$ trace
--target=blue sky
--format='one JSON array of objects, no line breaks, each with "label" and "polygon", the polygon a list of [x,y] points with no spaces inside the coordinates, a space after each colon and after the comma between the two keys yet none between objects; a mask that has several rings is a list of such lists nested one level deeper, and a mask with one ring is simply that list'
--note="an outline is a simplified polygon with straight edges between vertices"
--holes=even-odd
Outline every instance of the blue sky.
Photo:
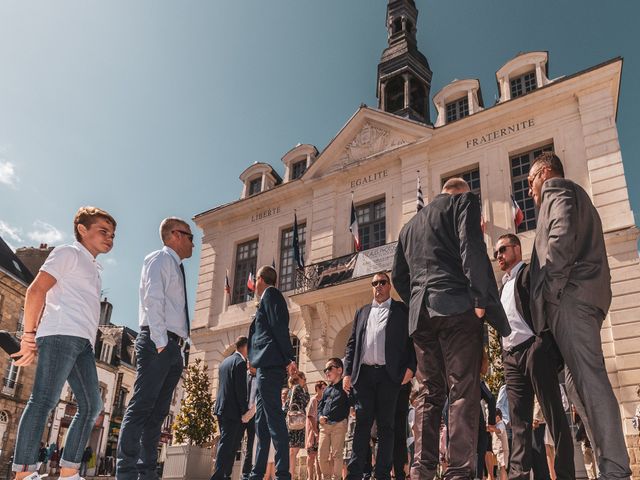
[{"label": "blue sky", "polygon": [[[72,217],[79,205],[92,204],[110,211],[119,221],[115,248],[101,261],[105,267],[102,284],[114,306],[113,322],[137,326],[137,292],[141,263],[145,255],[159,246],[157,227],[162,218],[169,215],[188,217],[239,197],[242,188],[237,176],[254,161],[268,162],[282,173],[281,156],[298,142],[315,144],[321,151],[362,102],[375,107],[376,66],[386,42],[384,0],[318,0],[164,1],[0,1],[0,235],[14,247],[45,242],[55,245],[72,240]],[[630,0],[607,2],[587,0],[579,2],[493,0],[419,1],[418,43],[433,69],[432,95],[455,78],[479,78],[486,106],[492,105],[496,94],[495,71],[520,51],[549,50],[551,78],[574,73],[616,56],[624,56],[618,127],[633,210],[640,209],[639,166],[640,56],[635,22],[640,16],[640,3]],[[192,304],[195,292],[199,253],[197,249],[187,267]]]}]

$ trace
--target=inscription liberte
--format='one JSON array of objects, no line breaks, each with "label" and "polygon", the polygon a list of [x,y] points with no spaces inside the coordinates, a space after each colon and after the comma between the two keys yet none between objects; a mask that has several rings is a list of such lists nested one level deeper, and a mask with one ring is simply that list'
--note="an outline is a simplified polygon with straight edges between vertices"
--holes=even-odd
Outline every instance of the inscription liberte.
[{"label": "inscription liberte", "polygon": [[279,205],[278,207],[270,208],[268,209],[257,213],[251,216],[251,223],[262,220],[280,213],[281,210]]},{"label": "inscription liberte", "polygon": [[535,122],[533,118],[517,123],[485,134],[479,137],[473,138],[466,141],[466,145],[467,149],[489,143],[500,138],[526,129],[535,126]]},{"label": "inscription liberte", "polygon": [[373,173],[368,175],[369,176],[362,177],[355,179],[350,182],[351,188],[357,187],[379,180],[388,176],[388,171],[386,168],[385,170]]}]

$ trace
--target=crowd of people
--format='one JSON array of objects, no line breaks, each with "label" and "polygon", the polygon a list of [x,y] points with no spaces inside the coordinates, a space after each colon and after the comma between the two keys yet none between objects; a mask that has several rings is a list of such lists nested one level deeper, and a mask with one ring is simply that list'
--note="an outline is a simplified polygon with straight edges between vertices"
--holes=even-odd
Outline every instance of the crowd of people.
[{"label": "crowd of people", "polygon": [[[220,364],[215,412],[220,434],[212,480],[230,478],[237,451],[246,432],[242,479],[290,479],[298,475],[294,468],[301,448],[307,452],[307,477],[327,480],[368,478],[425,480],[439,473],[446,479],[503,478],[575,479],[572,438],[558,378],[563,373],[567,396],[583,427],[579,439],[593,475],[605,479],[629,479],[630,471],[618,405],[605,368],[599,332],[611,301],[610,275],[600,218],[586,191],[565,177],[560,158],[546,151],[534,160],[528,175],[529,191],[539,211],[531,265],[523,263],[520,238],[510,233],[500,236],[492,251],[504,275],[498,289],[482,232],[479,200],[462,178],[454,178],[401,229],[391,275],[380,271],[371,278],[372,300],[355,311],[353,327],[343,358],[329,358],[324,367],[325,378],[308,391],[305,375],[298,370],[290,339],[287,301],[277,287],[276,269],[263,265],[254,279],[258,305],[247,335],[236,339],[236,351]],[[17,479],[38,479],[39,446],[45,423],[67,380],[79,404],[59,460],[60,478],[79,480],[88,438],[101,406],[93,349],[98,325],[101,282],[97,255],[111,251],[117,222],[105,210],[83,206],[74,218],[75,243],[55,248],[27,291],[21,349],[13,356],[17,366],[29,365],[39,354],[34,389],[20,421],[13,466]],[[134,391],[123,420],[117,451],[116,479],[155,479],[160,429],[188,356],[189,320],[183,262],[192,255],[193,235],[186,221],[171,216],[160,224],[162,248],[145,257],[140,282],[140,334],[136,340],[137,370]],[[480,378],[488,365],[483,342],[485,321],[501,335],[505,386],[498,404]],[[401,301],[391,299],[392,280]]]}]

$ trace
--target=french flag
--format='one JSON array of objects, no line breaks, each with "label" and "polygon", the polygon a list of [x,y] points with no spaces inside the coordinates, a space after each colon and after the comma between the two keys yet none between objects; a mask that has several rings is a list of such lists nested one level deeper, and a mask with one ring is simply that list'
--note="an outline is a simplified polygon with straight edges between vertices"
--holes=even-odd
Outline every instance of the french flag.
[{"label": "french flag", "polygon": [[247,287],[251,292],[255,291],[255,279],[252,272],[249,272],[249,274],[247,282]]},{"label": "french flag", "polygon": [[351,209],[351,213],[350,224],[349,229],[354,238],[355,248],[358,253],[361,249],[361,246],[359,236],[359,232],[358,219],[356,211],[352,200]]},{"label": "french flag", "polygon": [[524,214],[520,207],[516,201],[513,195],[511,195],[513,220],[515,225],[516,230],[517,230],[519,226],[524,220]]}]

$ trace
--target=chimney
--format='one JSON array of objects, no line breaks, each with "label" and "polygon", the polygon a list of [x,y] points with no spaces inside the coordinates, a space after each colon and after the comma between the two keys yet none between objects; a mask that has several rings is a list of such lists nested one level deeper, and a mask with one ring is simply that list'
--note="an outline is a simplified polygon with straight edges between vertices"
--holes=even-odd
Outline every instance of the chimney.
[{"label": "chimney", "polygon": [[112,315],[113,305],[108,301],[106,297],[101,301],[100,316],[99,325],[104,326],[111,324],[110,320]]}]

